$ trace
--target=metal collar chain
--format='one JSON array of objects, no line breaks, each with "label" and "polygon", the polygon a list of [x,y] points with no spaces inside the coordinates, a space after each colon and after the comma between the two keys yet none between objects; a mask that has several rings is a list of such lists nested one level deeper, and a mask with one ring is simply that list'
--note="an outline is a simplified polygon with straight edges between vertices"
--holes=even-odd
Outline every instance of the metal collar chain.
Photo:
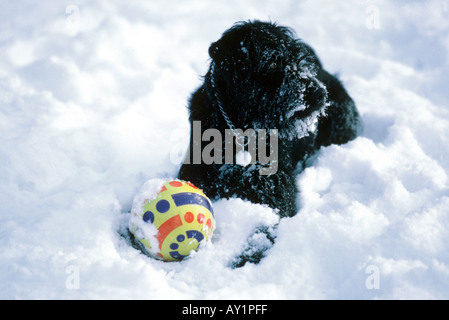
[{"label": "metal collar chain", "polygon": [[[212,62],[211,67],[211,74],[210,78],[212,87],[217,104],[220,111],[227,125],[232,131],[233,133],[236,137],[236,143],[241,146],[245,147],[249,144],[249,139],[247,139],[248,141],[244,142],[242,146],[239,142],[241,136],[236,129],[236,128],[225,111],[224,110],[223,104],[220,96],[219,95],[218,89],[216,86],[214,78],[215,67],[215,63]],[[245,137],[243,137],[243,141],[245,141]]]}]

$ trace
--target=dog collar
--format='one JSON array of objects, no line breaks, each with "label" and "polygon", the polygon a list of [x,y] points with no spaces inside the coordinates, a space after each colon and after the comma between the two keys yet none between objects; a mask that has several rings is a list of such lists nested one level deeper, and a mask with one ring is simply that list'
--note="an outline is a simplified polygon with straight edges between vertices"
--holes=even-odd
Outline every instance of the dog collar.
[{"label": "dog collar", "polygon": [[[223,104],[216,85],[214,79],[215,68],[215,64],[213,61],[211,64],[211,77],[210,77],[212,89],[213,89],[214,95],[218,108],[228,127],[232,130],[233,134],[237,137],[236,142],[238,144],[241,146],[245,147],[248,145],[249,141],[243,143],[243,145],[239,143],[240,138],[239,140],[240,135],[236,129],[236,128],[225,111],[223,105]],[[242,140],[245,141],[245,139]]]}]

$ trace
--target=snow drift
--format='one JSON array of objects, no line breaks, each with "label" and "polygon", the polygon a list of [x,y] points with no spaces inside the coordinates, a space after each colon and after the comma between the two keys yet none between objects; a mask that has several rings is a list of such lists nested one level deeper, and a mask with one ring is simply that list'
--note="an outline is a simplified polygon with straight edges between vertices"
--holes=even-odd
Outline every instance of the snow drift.
[{"label": "snow drift", "polygon": [[[448,61],[449,39],[448,5],[441,1],[319,1],[286,1],[282,3],[253,1],[216,2],[193,0],[178,2],[80,2],[73,6],[54,1],[1,2],[0,38],[0,298],[5,299],[342,299],[449,298],[449,199],[448,184],[449,162]],[[326,69],[339,74],[360,111],[365,124],[364,134],[346,145],[323,148],[312,165],[297,177],[300,208],[297,216],[279,221],[276,243],[259,265],[248,264],[238,270],[228,267],[231,260],[243,247],[246,239],[258,225],[277,223],[277,215],[269,208],[233,198],[214,203],[217,225],[214,241],[181,263],[166,263],[151,259],[129,245],[119,232],[127,226],[133,198],[148,179],[168,179],[175,176],[188,143],[187,100],[207,70],[209,45],[236,21],[249,19],[272,20],[291,27],[317,51]]]}]

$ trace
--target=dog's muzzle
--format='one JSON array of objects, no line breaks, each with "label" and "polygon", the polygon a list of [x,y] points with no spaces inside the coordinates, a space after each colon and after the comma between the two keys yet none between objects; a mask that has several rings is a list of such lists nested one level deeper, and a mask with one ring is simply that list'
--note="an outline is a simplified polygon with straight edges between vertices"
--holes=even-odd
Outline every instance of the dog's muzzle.
[{"label": "dog's muzzle", "polygon": [[[296,120],[305,119],[316,113],[318,111],[327,107],[327,90],[324,84],[320,81],[314,77],[312,78],[308,78],[308,85],[302,86],[299,90],[299,96],[295,104],[296,104],[294,108],[287,113],[287,118]],[[315,99],[310,99],[316,103],[308,104],[306,99],[311,96]]]}]

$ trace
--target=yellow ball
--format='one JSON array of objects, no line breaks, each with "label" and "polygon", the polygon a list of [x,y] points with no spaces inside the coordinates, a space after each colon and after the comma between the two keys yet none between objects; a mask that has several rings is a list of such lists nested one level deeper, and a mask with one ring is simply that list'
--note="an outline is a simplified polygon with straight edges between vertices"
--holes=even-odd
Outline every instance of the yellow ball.
[{"label": "yellow ball", "polygon": [[154,199],[148,199],[144,201],[141,212],[134,223],[130,223],[130,229],[138,243],[147,254],[156,258],[166,261],[179,261],[189,255],[192,250],[198,251],[199,242],[211,240],[215,226],[215,221],[211,201],[201,190],[189,182],[175,180],[164,183],[161,189]]}]

